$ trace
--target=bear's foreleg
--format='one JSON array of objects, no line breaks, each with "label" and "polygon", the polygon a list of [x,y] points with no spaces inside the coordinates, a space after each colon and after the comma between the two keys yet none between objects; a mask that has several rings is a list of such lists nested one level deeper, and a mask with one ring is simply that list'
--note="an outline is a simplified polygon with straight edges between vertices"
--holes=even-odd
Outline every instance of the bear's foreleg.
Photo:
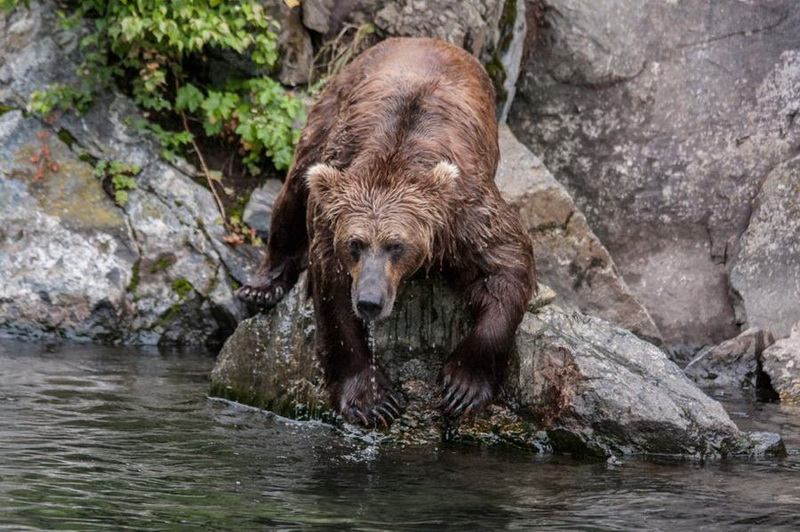
[{"label": "bear's foreleg", "polygon": [[439,379],[442,390],[442,399],[440,407],[445,415],[454,416],[468,415],[485,407],[499,391],[505,380],[509,362],[510,353],[513,348],[516,330],[522,318],[534,284],[532,271],[525,271],[521,268],[503,267],[493,273],[485,273],[466,285],[466,302],[473,319],[473,327],[455,349],[442,369]]},{"label": "bear's foreleg", "polygon": [[316,323],[316,353],[322,369],[325,385],[330,395],[332,406],[349,422],[372,426],[380,424],[387,427],[402,414],[404,400],[393,389],[391,383],[377,364],[369,349],[364,323],[352,311],[349,277],[325,269],[326,260],[322,260],[311,265],[313,295]]}]

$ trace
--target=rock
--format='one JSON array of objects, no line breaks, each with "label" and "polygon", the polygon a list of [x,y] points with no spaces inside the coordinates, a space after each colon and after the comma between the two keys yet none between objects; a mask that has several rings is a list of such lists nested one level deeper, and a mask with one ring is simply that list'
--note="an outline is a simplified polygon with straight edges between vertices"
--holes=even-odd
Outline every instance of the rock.
[{"label": "rock", "polygon": [[793,327],[791,334],[788,338],[778,340],[762,353],[762,363],[763,371],[770,377],[771,385],[778,394],[782,403],[793,404],[800,404],[800,322]]},{"label": "rock", "polygon": [[[736,296],[734,300],[738,320],[748,326],[769,329],[777,337],[788,336],[793,325],[800,320],[800,207],[800,155],[772,170],[767,176],[756,196],[747,229],[742,236],[734,256],[730,282]],[[796,65],[800,71],[800,54]]]},{"label": "rock", "polygon": [[602,320],[550,306],[535,314],[529,313],[524,318],[517,336],[519,371],[513,394],[519,405],[517,411],[531,416],[546,428],[554,449],[600,455],[657,453],[700,455],[737,453],[748,446],[720,404],[704,394],[684,376],[681,370],[656,347],[633,336],[630,332],[611,326]]},{"label": "rock", "polygon": [[[331,19],[337,3],[335,0],[306,0],[301,3],[303,25],[309,29],[324,35],[331,33]],[[342,4],[348,2],[338,2]]]},{"label": "rock", "polygon": [[211,377],[215,394],[231,398],[243,403],[271,410],[282,415],[295,418],[322,418],[325,411],[325,397],[319,385],[319,369],[314,356],[314,328],[313,309],[303,296],[305,285],[305,273],[299,283],[269,314],[260,314],[242,321],[234,333],[228,339],[219,355]]},{"label": "rock", "polygon": [[514,0],[504,2],[504,10],[501,19],[501,37],[496,49],[500,51],[493,55],[493,68],[497,68],[499,59],[499,63],[502,67],[502,89],[499,96],[498,119],[500,123],[505,123],[516,93],[516,87],[522,67],[522,61],[525,50],[525,42],[528,31],[527,24],[528,19],[526,6],[527,2],[523,0]]},{"label": "rock", "polygon": [[266,241],[268,237],[273,204],[282,187],[282,182],[276,179],[268,179],[260,186],[253,191],[244,210],[242,219],[250,228],[255,229],[259,237]]},{"label": "rock", "polygon": [[754,457],[775,456],[786,456],[787,452],[786,447],[782,439],[778,434],[774,433],[759,431],[747,432],[747,437],[751,451],[750,455]]},{"label": "rock", "polygon": [[[27,337],[60,337],[108,342],[151,343],[220,343],[233,329],[241,311],[234,299],[227,273],[207,234],[214,232],[212,220],[208,219],[208,232],[204,231],[201,212],[216,212],[210,194],[173,168],[157,161],[157,157],[138,174],[139,190],[132,191],[124,208],[117,207],[105,192],[91,165],[81,159],[47,127],[15,110],[0,117],[0,207],[0,266],[5,273],[0,280],[0,334]],[[36,166],[30,159],[39,156],[46,145],[59,171],[46,171],[40,179],[35,177]]]},{"label": "rock", "polygon": [[[19,110],[0,115],[0,271],[0,332],[15,331],[21,336],[38,337],[55,328],[68,338],[94,337],[99,340],[113,340],[117,335],[117,321],[128,305],[126,294],[133,277],[132,266],[137,255],[132,233],[121,212],[106,195],[92,168],[78,159],[62,142],[35,120],[24,118]],[[58,173],[47,169],[38,180],[35,175],[38,165],[31,162],[32,158],[42,158],[43,145],[50,153],[50,157],[58,166]]]},{"label": "rock", "polygon": [[314,52],[311,38],[301,20],[301,6],[286,10],[282,18],[281,31],[279,38],[279,48],[281,52],[281,69],[279,75],[280,82],[285,85],[294,86],[309,83],[313,69],[314,59]]},{"label": "rock", "polygon": [[[46,122],[24,117],[19,109],[0,115],[0,266],[5,274],[0,279],[0,334],[21,337],[68,338],[108,342],[197,344],[222,342],[245,312],[233,296],[233,280],[243,281],[255,261],[221,242],[226,233],[210,192],[190,179],[196,171],[183,160],[172,166],[160,161],[157,143],[130,125],[139,115],[132,101],[111,91],[97,98],[94,106],[83,116],[56,114]],[[30,9],[19,7],[5,16],[0,23],[17,31],[0,34],[0,53],[15,50],[0,57],[0,109],[21,107],[33,90],[45,90],[52,82],[75,82],[77,77],[76,34],[58,27],[54,5],[30,2]],[[92,165],[102,159],[139,167],[137,186],[123,206],[116,206],[104,191]],[[48,169],[38,176],[35,169],[47,151],[57,170]]]},{"label": "rock", "polygon": [[704,388],[731,388],[746,389],[754,391],[759,387],[764,385],[759,377],[761,370],[761,355],[764,350],[775,342],[771,333],[757,328],[751,328],[734,338],[700,352],[684,369],[685,374]]},{"label": "rock", "polygon": [[74,32],[56,25],[58,19],[53,5],[32,0],[26,7],[19,6],[13,10],[0,13],[0,101],[4,105],[23,109],[32,90],[45,88],[53,83],[59,83],[75,79],[78,60],[77,46],[78,35]]},{"label": "rock", "polygon": [[388,34],[394,36],[425,36],[439,38],[461,47],[478,56],[497,41],[497,33],[502,15],[503,1],[471,0],[467,1],[449,0],[434,2],[426,0],[405,0],[400,2],[386,2],[384,7],[375,14],[375,23]]},{"label": "rock", "polygon": [[[549,306],[526,313],[517,336],[517,354],[507,386],[506,400],[491,406],[486,412],[454,425],[440,417],[436,409],[436,376],[449,351],[465,333],[465,321],[457,294],[433,279],[415,279],[405,284],[392,317],[376,324],[373,335],[378,361],[410,402],[406,414],[378,439],[409,444],[436,443],[444,437],[458,441],[510,444],[535,451],[600,456],[652,453],[687,454],[697,456],[748,454],[764,447],[736,428],[720,405],[700,392],[658,348],[599,319]],[[320,372],[313,358],[313,317],[302,280],[272,312],[243,321],[223,348],[212,374],[212,394],[273,410],[290,418],[334,420],[320,386]],[[345,429],[362,438],[368,433],[349,425]]]},{"label": "rock", "polygon": [[[289,383],[302,381],[312,383],[317,387],[319,383],[319,369],[314,362],[314,318],[310,300],[303,296],[307,293],[306,278],[304,273],[294,289],[289,292],[273,311],[243,321],[222,349],[212,375],[212,386],[223,395],[238,400],[249,397],[251,389],[266,393],[255,406],[268,408],[289,416],[299,404],[302,411],[318,411],[321,407],[323,395],[318,391],[311,394],[305,386],[299,388]],[[452,291],[423,278],[415,278],[413,282],[403,283],[397,300],[402,302],[403,318],[381,321],[376,324],[373,336],[382,364],[395,359],[395,364],[385,366],[393,380],[435,379],[429,368],[421,368],[414,357],[420,353],[431,353],[431,357],[440,359],[439,365],[463,336],[466,326],[459,299]],[[275,369],[275,364],[281,364],[281,369]]]},{"label": "rock", "polygon": [[[800,13],[792,0],[769,2],[725,2],[725,9],[715,9],[709,0],[669,2],[545,0],[544,22],[524,69],[508,122],[518,138],[543,158],[546,165],[566,187],[611,255],[634,294],[646,306],[675,356],[689,356],[703,346],[717,344],[739,333],[726,279],[739,261],[732,252],[747,223],[761,183],[772,168],[796,155],[800,134],[800,51]],[[770,328],[763,323],[747,321],[746,325]]]},{"label": "rock", "polygon": [[711,247],[704,228],[694,225],[666,226],[648,228],[650,239],[644,235],[624,249],[614,250],[612,243],[608,248],[632,292],[648,310],[664,336],[666,349],[674,359],[688,359],[709,344],[714,345],[737,335],[739,331],[734,319],[728,284],[724,266],[711,259]]},{"label": "rock", "polygon": [[563,186],[558,183],[538,158],[516,139],[507,126],[500,126],[500,140],[501,160],[495,180],[506,201],[518,209],[523,223],[533,238],[537,268],[541,281],[556,290],[559,306],[602,318],[613,324],[630,330],[641,337],[660,345],[662,341],[660,332],[645,309],[635,298],[617,271],[613,260],[603,245],[590,229],[583,215],[576,206]]}]

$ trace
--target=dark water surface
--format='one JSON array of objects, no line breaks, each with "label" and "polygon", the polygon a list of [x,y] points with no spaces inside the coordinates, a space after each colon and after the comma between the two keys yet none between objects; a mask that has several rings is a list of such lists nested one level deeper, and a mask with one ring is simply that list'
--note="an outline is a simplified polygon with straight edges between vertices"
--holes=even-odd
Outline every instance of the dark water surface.
[{"label": "dark water surface", "polygon": [[[560,457],[538,457],[525,452],[444,446],[422,449],[379,448],[345,438],[326,425],[289,422],[255,410],[205,397],[213,358],[207,353],[69,345],[54,347],[4,341],[0,343],[0,529],[141,530],[205,529],[210,530],[297,529],[319,528],[364,530],[449,528],[471,530],[554,528],[569,530],[661,530],[800,529],[800,456],[758,460],[736,459],[702,465],[689,461],[627,459],[618,467]],[[749,406],[743,403],[729,405],[737,422],[745,427],[781,431],[790,450],[800,449],[800,412],[773,405]]]}]

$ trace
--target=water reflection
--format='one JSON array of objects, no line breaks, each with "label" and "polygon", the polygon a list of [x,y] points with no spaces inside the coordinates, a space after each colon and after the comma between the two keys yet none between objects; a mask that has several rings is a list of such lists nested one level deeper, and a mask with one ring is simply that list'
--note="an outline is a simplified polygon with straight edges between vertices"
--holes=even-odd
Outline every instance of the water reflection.
[{"label": "water reflection", "polygon": [[[48,349],[39,345],[0,342],[0,529],[120,529],[151,530],[197,527],[238,530],[243,528],[428,529],[511,529],[539,527],[613,530],[778,527],[795,528],[800,524],[800,459],[730,460],[701,466],[690,461],[663,460],[624,460],[621,468],[558,457],[545,458],[511,450],[440,447],[406,449],[375,447],[346,439],[324,425],[295,423],[205,396],[213,357],[206,353],[69,346]],[[781,430],[791,450],[799,447],[798,413],[775,405],[754,406],[744,402],[728,405],[747,429]]]}]

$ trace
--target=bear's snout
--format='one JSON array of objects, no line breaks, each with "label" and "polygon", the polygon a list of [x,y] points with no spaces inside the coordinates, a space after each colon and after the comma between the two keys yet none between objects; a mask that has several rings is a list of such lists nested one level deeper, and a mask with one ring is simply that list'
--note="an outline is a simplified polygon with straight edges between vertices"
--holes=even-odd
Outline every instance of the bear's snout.
[{"label": "bear's snout", "polygon": [[386,271],[387,263],[387,258],[378,253],[373,253],[362,258],[360,271],[353,290],[353,307],[358,316],[367,321],[385,318],[391,311],[389,282]]},{"label": "bear's snout", "polygon": [[358,294],[358,300],[356,306],[358,314],[365,320],[374,320],[380,315],[384,307],[384,299],[380,294],[373,292]]}]

